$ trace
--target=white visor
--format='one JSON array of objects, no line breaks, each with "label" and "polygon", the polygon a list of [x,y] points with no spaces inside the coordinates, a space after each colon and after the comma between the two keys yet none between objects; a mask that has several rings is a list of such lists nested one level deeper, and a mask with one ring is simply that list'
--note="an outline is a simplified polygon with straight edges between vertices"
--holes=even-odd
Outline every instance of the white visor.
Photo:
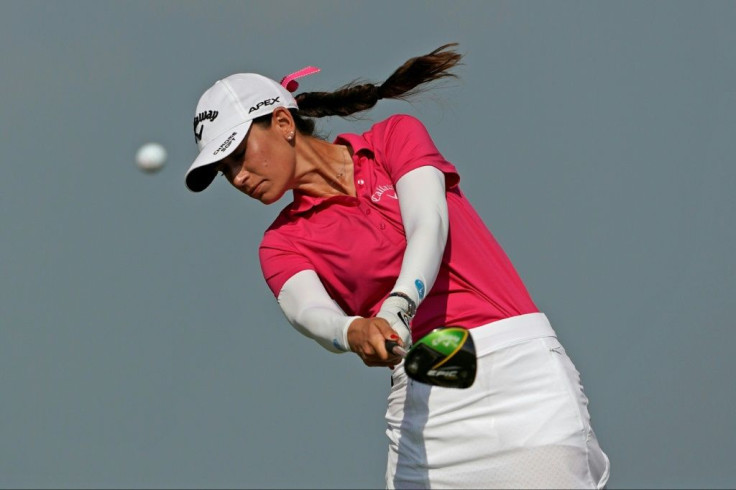
[{"label": "white visor", "polygon": [[200,152],[186,174],[186,185],[192,192],[199,192],[205,189],[214,179],[217,173],[215,164],[231,154],[245,138],[254,119],[272,113],[277,107],[298,108],[296,101],[290,92],[280,84],[266,77],[256,74],[245,73],[233,75],[218,81],[202,95],[197,106],[193,126],[195,138]]}]

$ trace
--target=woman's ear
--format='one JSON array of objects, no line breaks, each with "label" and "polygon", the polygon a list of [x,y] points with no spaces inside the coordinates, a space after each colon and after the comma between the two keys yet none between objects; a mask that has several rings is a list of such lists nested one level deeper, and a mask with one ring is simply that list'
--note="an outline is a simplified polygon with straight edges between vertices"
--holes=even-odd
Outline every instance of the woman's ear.
[{"label": "woman's ear", "polygon": [[272,114],[272,126],[278,129],[286,139],[290,135],[294,134],[296,130],[295,126],[295,122],[289,110],[283,107],[277,107]]}]

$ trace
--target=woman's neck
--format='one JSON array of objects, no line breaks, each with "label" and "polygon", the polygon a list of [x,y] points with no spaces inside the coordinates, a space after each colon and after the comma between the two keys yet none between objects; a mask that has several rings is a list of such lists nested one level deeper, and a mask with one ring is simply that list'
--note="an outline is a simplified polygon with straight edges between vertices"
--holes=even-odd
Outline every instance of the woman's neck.
[{"label": "woman's neck", "polygon": [[296,169],[294,189],[307,194],[320,197],[324,196],[343,195],[356,196],[355,187],[353,178],[354,172],[350,148],[345,145],[336,145],[314,137],[306,136],[301,136],[301,140],[297,142]]}]

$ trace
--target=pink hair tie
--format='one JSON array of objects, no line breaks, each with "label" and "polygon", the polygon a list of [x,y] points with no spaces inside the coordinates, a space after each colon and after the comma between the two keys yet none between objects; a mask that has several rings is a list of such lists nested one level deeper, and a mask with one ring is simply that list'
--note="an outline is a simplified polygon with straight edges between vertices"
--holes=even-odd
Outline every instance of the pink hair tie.
[{"label": "pink hair tie", "polygon": [[280,84],[290,92],[296,91],[299,85],[296,79],[306,76],[311,75],[320,71],[318,67],[308,66],[297,71],[282,78]]}]

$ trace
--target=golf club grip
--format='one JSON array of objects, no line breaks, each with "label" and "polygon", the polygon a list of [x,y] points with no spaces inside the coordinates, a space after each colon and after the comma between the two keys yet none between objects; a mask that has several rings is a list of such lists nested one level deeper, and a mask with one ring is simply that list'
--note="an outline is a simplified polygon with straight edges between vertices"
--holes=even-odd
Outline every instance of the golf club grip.
[{"label": "golf club grip", "polygon": [[406,350],[400,346],[398,342],[391,340],[387,339],[385,342],[385,346],[387,351],[396,355],[403,357],[406,355]]}]

